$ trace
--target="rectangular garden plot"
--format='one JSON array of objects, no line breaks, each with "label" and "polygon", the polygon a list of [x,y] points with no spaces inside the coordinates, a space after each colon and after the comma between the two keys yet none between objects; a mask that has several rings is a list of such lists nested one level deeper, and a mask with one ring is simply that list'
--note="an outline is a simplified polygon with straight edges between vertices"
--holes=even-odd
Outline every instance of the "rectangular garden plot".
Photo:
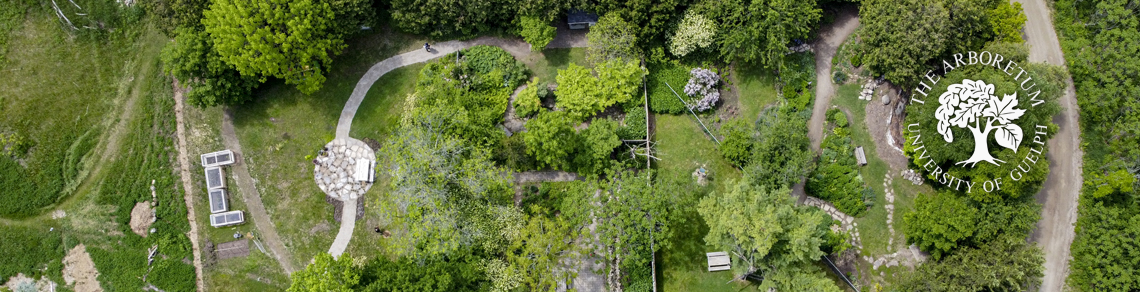
[{"label": "rectangular garden plot", "polygon": [[216,227],[220,227],[239,224],[244,222],[244,215],[242,211],[232,211],[224,213],[212,214],[210,215],[211,226]]},{"label": "rectangular garden plot", "polygon": [[205,169],[205,173],[207,188],[210,189],[225,188],[225,180],[224,173],[222,169],[218,167],[210,167]]},{"label": "rectangular garden plot", "polygon": [[211,209],[211,213],[217,213],[224,212],[228,210],[227,206],[226,195],[227,195],[225,189],[213,189],[209,191],[209,200]]}]

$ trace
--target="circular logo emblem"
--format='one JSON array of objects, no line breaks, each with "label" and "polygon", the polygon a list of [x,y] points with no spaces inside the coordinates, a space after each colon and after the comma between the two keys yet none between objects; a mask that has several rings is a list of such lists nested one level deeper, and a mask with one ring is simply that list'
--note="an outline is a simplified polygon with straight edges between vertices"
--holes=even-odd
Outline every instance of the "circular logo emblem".
[{"label": "circular logo emblem", "polygon": [[1044,160],[1045,142],[1050,134],[1051,117],[1056,111],[1037,107],[1046,103],[1042,96],[1042,89],[1025,68],[999,54],[973,51],[964,54],[954,54],[952,60],[942,60],[942,76],[935,75],[933,70],[928,70],[914,90],[908,109],[906,125],[906,151],[915,165],[937,184],[955,190],[972,193],[1001,191],[1003,186],[1020,181],[1027,176],[1038,177],[1035,172],[1041,172],[1045,166],[1037,165]]}]

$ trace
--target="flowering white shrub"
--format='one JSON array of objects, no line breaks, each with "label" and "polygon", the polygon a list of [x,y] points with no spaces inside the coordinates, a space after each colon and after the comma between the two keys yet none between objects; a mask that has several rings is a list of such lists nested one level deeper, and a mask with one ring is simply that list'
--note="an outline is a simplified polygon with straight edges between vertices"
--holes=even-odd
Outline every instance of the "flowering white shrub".
[{"label": "flowering white shrub", "polygon": [[717,73],[707,69],[695,68],[690,71],[691,77],[684,89],[687,96],[700,98],[692,107],[699,111],[704,111],[712,108],[719,99],[720,94],[716,87],[719,83],[720,77]]},{"label": "flowering white shrub", "polygon": [[670,39],[670,51],[677,56],[684,56],[699,48],[705,48],[712,44],[716,29],[714,22],[706,17],[690,10],[685,15],[678,27],[675,33]]}]

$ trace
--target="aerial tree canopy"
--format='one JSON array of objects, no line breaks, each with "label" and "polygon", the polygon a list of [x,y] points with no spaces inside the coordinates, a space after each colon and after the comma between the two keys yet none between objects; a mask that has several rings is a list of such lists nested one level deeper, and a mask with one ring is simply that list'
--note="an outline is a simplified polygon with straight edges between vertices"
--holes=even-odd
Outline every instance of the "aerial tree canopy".
[{"label": "aerial tree canopy", "polygon": [[416,257],[452,254],[464,247],[473,247],[489,252],[502,251],[521,227],[522,212],[509,205],[512,185],[509,172],[493,164],[485,150],[468,146],[465,141],[447,133],[450,122],[445,111],[419,112],[393,134],[379,152],[382,159],[383,170],[390,178],[390,191],[381,204],[388,221],[406,231],[396,235],[387,245],[392,253]]},{"label": "aerial tree canopy", "polygon": [[361,275],[360,268],[355,265],[351,256],[347,253],[343,254],[338,258],[333,258],[329,253],[321,252],[316,255],[313,262],[300,271],[291,274],[292,284],[287,290],[289,292],[323,292],[327,291],[338,292],[350,292],[355,290],[351,289],[360,282]]},{"label": "aerial tree canopy", "polygon": [[[826,277],[817,272],[803,275],[793,272],[805,269],[825,254],[820,248],[825,244],[831,222],[831,218],[818,209],[796,207],[789,190],[785,186],[773,191],[764,186],[754,186],[746,181],[728,182],[729,190],[715,193],[701,199],[697,208],[710,230],[705,238],[707,244],[729,252],[734,263],[733,268],[738,277],[756,273],[764,278],[761,287],[772,287],[779,291],[839,291],[834,282],[809,279]],[[801,289],[808,284],[812,289]]]},{"label": "aerial tree canopy", "polygon": [[730,1],[701,1],[692,8],[718,23],[717,38],[721,56],[727,61],[740,61],[759,64],[778,68],[788,50],[795,40],[805,40],[811,37],[811,33],[823,14],[816,0],[734,0]]},{"label": "aerial tree canopy", "polygon": [[336,33],[335,14],[330,3],[310,0],[216,0],[204,14],[203,24],[206,32],[213,38],[214,47],[224,60],[235,67],[243,76],[258,76],[263,82],[269,77],[280,78],[297,87],[302,93],[309,94],[314,93],[322,87],[332,63],[332,57],[345,47],[343,36]]}]

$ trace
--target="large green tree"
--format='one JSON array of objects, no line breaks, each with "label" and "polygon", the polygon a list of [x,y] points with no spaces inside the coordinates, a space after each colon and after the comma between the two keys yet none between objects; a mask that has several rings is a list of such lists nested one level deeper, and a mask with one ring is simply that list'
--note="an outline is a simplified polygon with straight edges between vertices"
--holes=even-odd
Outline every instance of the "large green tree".
[{"label": "large green tree", "polygon": [[529,291],[546,291],[555,290],[559,285],[575,277],[575,273],[571,272],[573,268],[563,263],[577,254],[574,240],[579,237],[578,230],[563,217],[557,215],[548,217],[543,214],[549,211],[537,205],[533,205],[529,213],[536,214],[529,217],[520,235],[513,240],[506,255],[507,261],[514,272],[522,276],[519,285]]},{"label": "large green tree", "polygon": [[807,40],[823,14],[816,0],[730,0],[728,1],[702,1],[693,8],[719,23],[718,39],[721,55],[726,61],[740,61],[772,66],[778,66],[794,40]]},{"label": "large green tree", "polygon": [[361,275],[359,267],[355,266],[352,257],[347,253],[343,254],[338,258],[333,258],[329,253],[321,252],[316,255],[313,262],[300,271],[291,274],[292,284],[286,291],[291,292],[351,292],[353,287],[359,283]]},{"label": "large green tree", "polygon": [[1044,256],[1039,248],[1022,240],[1003,240],[995,241],[977,248],[969,248],[947,257],[940,261],[929,262],[925,263],[903,280],[898,289],[902,291],[928,292],[945,291],[1026,291],[1040,282],[1043,272]]},{"label": "large green tree", "polygon": [[825,277],[819,273],[811,273],[794,276],[790,272],[805,269],[825,254],[821,249],[825,242],[832,219],[817,209],[796,207],[789,190],[785,186],[774,190],[764,186],[754,186],[746,181],[728,182],[729,190],[716,192],[700,200],[698,211],[710,228],[705,238],[707,244],[728,252],[734,263],[733,268],[739,277],[758,273],[763,279],[760,288],[771,287],[779,291],[839,291],[833,282],[808,279]]},{"label": "large green tree", "polygon": [[500,23],[509,23],[514,9],[502,9],[511,5],[507,2],[502,0],[461,0],[457,1],[447,0],[391,0],[390,5],[390,13],[395,26],[412,33],[437,37],[472,36],[478,33],[488,31]]},{"label": "large green tree", "polygon": [[559,85],[556,96],[556,105],[567,112],[570,117],[579,121],[592,116],[612,105],[625,103],[631,100],[641,85],[641,79],[647,71],[636,62],[625,59],[612,59],[600,63],[595,69],[597,77],[591,74],[590,70],[572,63],[567,69],[560,69],[556,79]]},{"label": "large green tree", "polygon": [[216,0],[204,14],[203,22],[206,31],[213,39],[215,48],[224,60],[235,67],[243,76],[259,76],[263,82],[269,77],[280,78],[297,87],[303,93],[310,94],[320,89],[326,79],[325,75],[331,66],[333,56],[345,47],[343,36],[336,33],[335,14],[329,2],[307,0]]},{"label": "large green tree", "polygon": [[587,59],[592,63],[599,63],[614,59],[635,60],[640,60],[640,51],[636,45],[638,40],[638,28],[626,21],[618,14],[607,14],[599,19],[596,24],[592,26],[587,34]]},{"label": "large green tree", "polygon": [[788,187],[800,181],[812,168],[812,160],[814,155],[810,149],[810,141],[807,136],[806,118],[801,113],[787,112],[776,109],[771,109],[764,112],[757,123],[756,129],[757,133],[752,148],[752,159],[744,169],[746,179],[751,180],[754,184],[767,186],[773,188]]},{"label": "large green tree", "polygon": [[942,54],[950,38],[950,21],[949,12],[940,1],[912,0],[866,0],[860,7],[861,24],[860,35],[865,52],[862,60],[873,71],[884,76],[888,80],[909,88],[922,72],[926,62]]},{"label": "large green tree", "polygon": [[977,226],[976,209],[968,204],[966,199],[951,193],[940,192],[933,195],[919,195],[915,203],[916,209],[903,215],[904,229],[908,242],[916,245],[937,259],[965,244],[974,233]]},{"label": "large green tree", "polygon": [[177,35],[174,42],[169,43],[163,50],[162,55],[165,71],[177,78],[183,85],[192,88],[187,97],[188,104],[200,107],[206,107],[220,105],[239,104],[250,99],[254,88],[258,85],[257,77],[243,76],[230,64],[224,61],[220,55],[214,50],[213,41],[206,33],[192,29],[181,28],[176,31]]},{"label": "large green tree", "polygon": [[534,156],[540,165],[562,170],[570,169],[571,154],[575,153],[582,143],[571,125],[571,120],[562,112],[540,112],[535,118],[528,120],[526,124],[527,130],[524,137],[527,154]]},{"label": "large green tree", "polygon": [[383,214],[396,226],[395,230],[406,230],[389,241],[388,249],[395,254],[419,257],[451,254],[464,247],[474,247],[489,252],[501,251],[520,228],[521,211],[509,206],[512,185],[509,171],[493,165],[486,150],[468,145],[465,141],[447,133],[450,124],[445,111],[419,112],[394,133],[380,151],[382,170],[389,178],[389,193],[381,202]]}]

